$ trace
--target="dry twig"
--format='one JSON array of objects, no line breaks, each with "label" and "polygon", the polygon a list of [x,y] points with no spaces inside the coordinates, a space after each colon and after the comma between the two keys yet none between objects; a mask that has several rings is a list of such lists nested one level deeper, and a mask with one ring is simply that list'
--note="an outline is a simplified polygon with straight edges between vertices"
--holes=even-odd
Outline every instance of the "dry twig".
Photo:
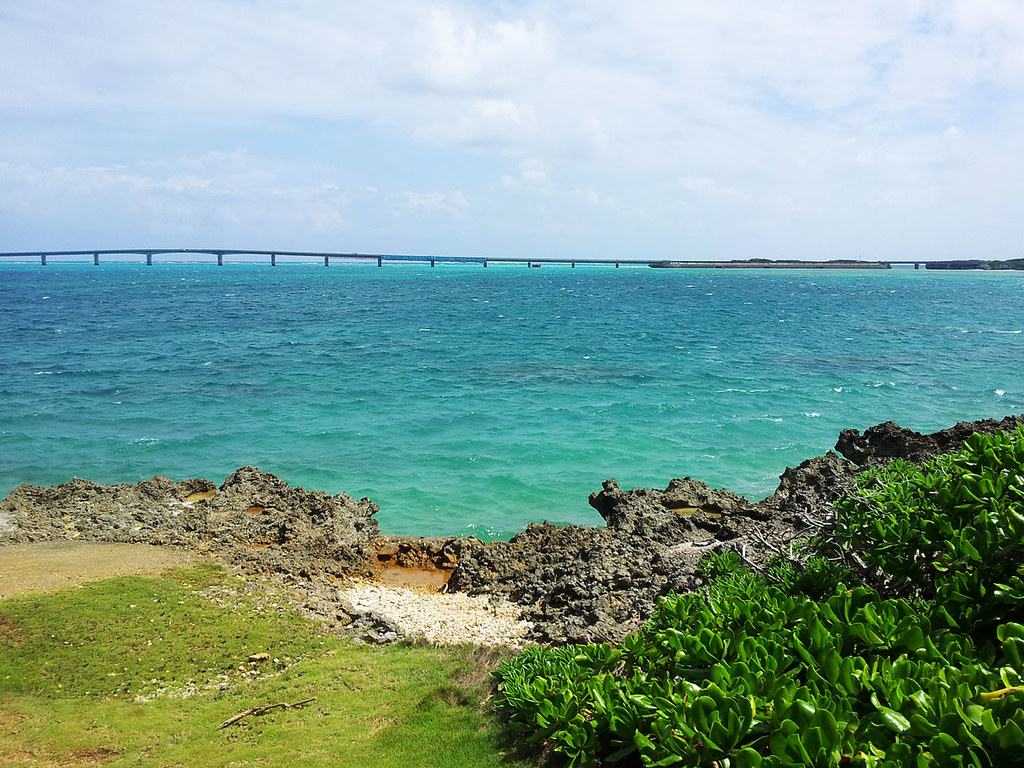
[{"label": "dry twig", "polygon": [[219,725],[217,729],[222,729],[233,724],[250,715],[259,715],[275,708],[283,708],[288,709],[300,707],[311,702],[316,701],[316,697],[312,697],[292,703],[282,702],[248,709],[231,717]]}]

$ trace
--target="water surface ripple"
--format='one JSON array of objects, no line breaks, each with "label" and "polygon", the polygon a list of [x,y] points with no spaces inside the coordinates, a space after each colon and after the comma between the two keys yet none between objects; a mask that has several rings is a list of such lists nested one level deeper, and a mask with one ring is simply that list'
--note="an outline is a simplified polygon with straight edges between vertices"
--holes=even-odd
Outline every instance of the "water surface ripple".
[{"label": "water surface ripple", "polygon": [[379,519],[386,532],[421,535],[474,534],[483,538],[506,537],[533,520],[600,523],[585,498],[610,476],[627,486],[664,486],[671,477],[689,475],[757,499],[773,490],[783,469],[831,448],[840,428],[865,428],[888,418],[921,431],[1024,411],[1024,275],[1012,273],[653,270],[644,268],[340,266],[68,264],[0,265],[0,495],[22,482],[51,485],[76,475],[102,482],[134,481],[157,474],[221,480],[247,463],[307,487],[371,497],[383,507]]}]

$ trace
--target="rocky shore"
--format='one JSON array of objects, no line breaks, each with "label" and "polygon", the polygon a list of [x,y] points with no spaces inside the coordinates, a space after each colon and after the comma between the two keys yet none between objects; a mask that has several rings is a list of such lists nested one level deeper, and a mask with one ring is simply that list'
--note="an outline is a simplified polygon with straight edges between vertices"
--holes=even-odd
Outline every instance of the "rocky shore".
[{"label": "rocky shore", "polygon": [[368,499],[355,500],[345,494],[332,495],[289,486],[285,481],[252,467],[242,467],[230,475],[219,488],[208,480],[196,479],[175,482],[161,475],[135,484],[102,485],[78,478],[49,488],[21,485],[0,502],[0,543],[70,540],[140,543],[192,548],[202,552],[212,552],[247,571],[291,573],[298,577],[346,575],[371,572],[376,561],[374,541],[380,532],[373,516],[380,508]]},{"label": "rocky shore", "polygon": [[[774,494],[756,503],[689,478],[673,479],[665,489],[624,489],[610,479],[588,501],[605,519],[605,527],[531,525],[508,541],[485,544],[473,538],[418,538],[381,536],[374,514],[379,510],[372,501],[292,487],[277,477],[247,466],[236,471],[219,487],[201,478],[176,482],[160,476],[134,484],[102,485],[79,479],[48,488],[21,485],[0,502],[0,545],[74,540],[163,545],[214,555],[244,575],[273,579],[300,595],[304,612],[376,642],[389,642],[414,634],[441,643],[457,638],[459,617],[472,615],[475,629],[463,639],[477,643],[536,641],[557,643],[620,639],[644,622],[660,596],[701,586],[694,566],[707,551],[731,548],[757,564],[809,533],[812,523],[832,515],[832,504],[862,470],[897,457],[917,462],[955,448],[973,432],[1009,431],[1024,420],[1024,415],[962,424],[925,436],[887,421],[864,432],[842,431],[835,450],[785,471]],[[409,593],[457,598],[443,605],[426,602],[417,610]],[[350,583],[352,576],[379,581],[381,588]]]}]

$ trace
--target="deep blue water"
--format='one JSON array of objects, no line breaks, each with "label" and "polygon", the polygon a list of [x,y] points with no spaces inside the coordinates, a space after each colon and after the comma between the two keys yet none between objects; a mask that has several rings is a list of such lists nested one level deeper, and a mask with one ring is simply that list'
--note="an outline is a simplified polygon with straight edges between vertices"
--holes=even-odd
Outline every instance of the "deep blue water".
[{"label": "deep blue water", "polygon": [[673,270],[502,266],[338,266],[243,264],[54,264],[0,264],[0,496],[22,482],[49,485],[77,476],[104,482],[131,482],[157,474],[217,481],[249,463],[297,485],[373,498],[383,508],[378,517],[385,532],[423,535],[462,534],[504,538],[534,520],[599,523],[586,498],[611,476],[628,486],[664,487],[672,477],[689,475],[758,499],[772,491],[782,470],[833,446],[840,428],[864,428],[887,419],[927,432],[962,420],[1024,413],[1024,273],[991,273]]}]

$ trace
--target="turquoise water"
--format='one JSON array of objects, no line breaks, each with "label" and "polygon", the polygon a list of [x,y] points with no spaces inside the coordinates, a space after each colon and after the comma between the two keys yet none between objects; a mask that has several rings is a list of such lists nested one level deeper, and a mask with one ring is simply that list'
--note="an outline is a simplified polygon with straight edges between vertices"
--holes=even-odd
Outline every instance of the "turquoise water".
[{"label": "turquoise water", "polygon": [[782,470],[833,446],[839,430],[893,420],[917,430],[934,430],[962,420],[1024,413],[1024,274],[992,273],[655,270],[644,268],[344,266],[241,264],[65,264],[0,266],[0,496],[22,482],[50,485],[77,475],[102,482],[134,481],[157,474],[222,481],[234,468],[251,463],[294,484],[375,499],[384,532],[421,535],[474,534],[483,538],[506,537],[534,520],[598,524],[586,498],[611,476],[626,486],[664,487],[672,477],[689,475],[757,499],[773,491]]}]

